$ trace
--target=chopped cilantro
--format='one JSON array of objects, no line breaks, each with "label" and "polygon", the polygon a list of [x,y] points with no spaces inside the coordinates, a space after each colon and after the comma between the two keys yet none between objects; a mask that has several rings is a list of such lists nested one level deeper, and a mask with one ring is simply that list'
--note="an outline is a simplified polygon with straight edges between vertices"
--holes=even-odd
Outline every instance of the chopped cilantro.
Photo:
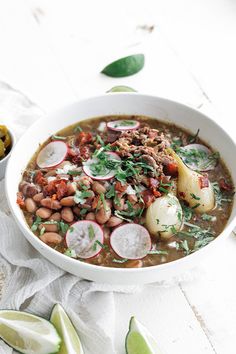
[{"label": "chopped cilantro", "polygon": [[168,255],[168,252],[167,251],[159,250],[151,250],[147,253],[151,255],[153,254],[154,256],[154,254],[159,255]]},{"label": "chopped cilantro", "polygon": [[81,132],[83,131],[81,127],[79,126],[81,125],[77,125],[74,129],[73,131],[74,133]]},{"label": "chopped cilantro", "polygon": [[68,138],[63,136],[52,135],[52,140],[65,140]]},{"label": "chopped cilantro", "polygon": [[93,240],[95,237],[95,232],[93,226],[91,224],[88,226],[89,238],[91,240]]},{"label": "chopped cilantro", "polygon": [[68,248],[64,253],[66,255],[72,258],[76,258],[76,254],[75,251]]},{"label": "chopped cilantro", "polygon": [[120,263],[120,264],[124,263],[128,261],[128,259],[123,258],[125,259],[116,259],[114,258],[113,257],[112,262],[116,263]]},{"label": "chopped cilantro", "polygon": [[86,200],[86,198],[93,196],[91,195],[93,194],[89,191],[85,191],[87,190],[83,191],[77,190],[74,196],[74,200],[76,204],[84,204]]},{"label": "chopped cilantro", "polygon": [[192,199],[198,200],[202,199],[201,198],[192,193],[190,193],[190,197],[191,195]]},{"label": "chopped cilantro", "polygon": [[191,208],[194,209],[200,206],[202,204],[198,203],[196,204]]}]

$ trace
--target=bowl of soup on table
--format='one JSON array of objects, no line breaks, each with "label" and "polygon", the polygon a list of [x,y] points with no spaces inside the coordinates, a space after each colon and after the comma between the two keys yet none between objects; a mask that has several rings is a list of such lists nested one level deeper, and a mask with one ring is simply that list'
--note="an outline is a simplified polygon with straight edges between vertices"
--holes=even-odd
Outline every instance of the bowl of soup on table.
[{"label": "bowl of soup on table", "polygon": [[234,184],[236,171],[227,152],[236,151],[234,143],[218,125],[204,115],[181,104],[158,98],[136,94],[111,94],[89,99],[73,104],[34,124],[21,139],[13,153],[8,169],[6,187],[11,208],[25,236],[45,257],[65,270],[88,279],[113,283],[142,283],[163,280],[180,272],[189,270],[203,258],[229,234],[235,220],[234,199]]}]

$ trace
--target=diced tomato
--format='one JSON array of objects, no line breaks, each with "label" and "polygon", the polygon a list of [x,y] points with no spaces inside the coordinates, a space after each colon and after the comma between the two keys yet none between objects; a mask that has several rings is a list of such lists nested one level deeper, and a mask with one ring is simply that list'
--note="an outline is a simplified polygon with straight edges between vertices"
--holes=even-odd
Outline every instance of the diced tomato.
[{"label": "diced tomato", "polygon": [[89,132],[81,132],[77,134],[76,140],[79,145],[84,145],[82,144],[88,143],[92,141],[92,134]]},{"label": "diced tomato", "polygon": [[200,186],[201,189],[209,187],[209,180],[207,176],[203,175],[204,176],[200,176],[198,177]]},{"label": "diced tomato", "polygon": [[149,190],[145,190],[141,192],[142,197],[145,204],[145,208],[146,207],[150,206],[155,199],[155,197],[151,191]]},{"label": "diced tomato", "polygon": [[162,193],[159,191],[155,189],[152,190],[154,196],[158,198],[158,197],[162,196]]},{"label": "diced tomato", "polygon": [[98,196],[94,197],[92,204],[92,209],[96,209],[98,207],[98,203],[100,199],[100,198],[99,194]]},{"label": "diced tomato", "polygon": [[179,196],[183,198],[185,198],[186,194],[183,192],[179,192]]},{"label": "diced tomato", "polygon": [[164,173],[167,175],[171,175],[169,176],[176,177],[178,174],[178,166],[176,162],[170,162],[164,166]]},{"label": "diced tomato", "polygon": [[122,185],[120,181],[117,181],[115,185],[115,190],[122,193],[126,191],[125,190],[127,189],[127,184]]},{"label": "diced tomato", "polygon": [[230,191],[234,188],[233,187],[231,184],[227,183],[225,179],[223,178],[222,177],[219,181],[220,190],[221,189],[226,191]]},{"label": "diced tomato", "polygon": [[24,209],[25,207],[24,197],[22,192],[17,192],[17,204],[21,207],[19,208]]},{"label": "diced tomato", "polygon": [[36,171],[34,178],[34,183],[35,183],[42,186],[47,184],[47,180],[44,177],[42,172],[40,171]]},{"label": "diced tomato", "polygon": [[62,199],[63,197],[67,195],[67,192],[68,190],[66,182],[63,180],[56,186],[57,192],[56,190],[56,195],[58,200]]}]

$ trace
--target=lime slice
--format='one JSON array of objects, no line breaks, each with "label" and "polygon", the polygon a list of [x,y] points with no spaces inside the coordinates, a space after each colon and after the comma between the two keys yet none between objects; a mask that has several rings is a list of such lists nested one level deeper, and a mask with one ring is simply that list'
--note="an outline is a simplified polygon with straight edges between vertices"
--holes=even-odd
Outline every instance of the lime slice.
[{"label": "lime slice", "polygon": [[126,353],[129,354],[163,354],[163,353],[160,349],[155,341],[151,335],[144,326],[135,319],[135,317],[131,317],[129,327],[129,331],[126,337]]},{"label": "lime slice", "polygon": [[111,63],[102,70],[102,73],[108,76],[115,77],[123,77],[132,75],[138,72],[143,68],[144,64],[145,58],[143,54],[134,54],[136,55],[131,55],[117,60]]},{"label": "lime slice", "polygon": [[52,324],[48,321],[42,318],[25,312],[9,310],[0,310],[0,335],[1,339],[5,341],[9,345],[21,353],[26,354],[43,354],[58,353],[60,346],[61,340],[56,330]]},{"label": "lime slice", "polygon": [[79,338],[71,321],[61,305],[57,304],[56,304],[53,309],[51,315],[50,320],[54,325],[56,328],[62,339],[62,344],[60,350],[58,354],[84,354],[83,349]]},{"label": "lime slice", "polygon": [[107,93],[118,92],[138,92],[132,88],[128,86],[124,86],[120,85],[121,86],[115,86],[111,88],[111,89],[107,91]]}]

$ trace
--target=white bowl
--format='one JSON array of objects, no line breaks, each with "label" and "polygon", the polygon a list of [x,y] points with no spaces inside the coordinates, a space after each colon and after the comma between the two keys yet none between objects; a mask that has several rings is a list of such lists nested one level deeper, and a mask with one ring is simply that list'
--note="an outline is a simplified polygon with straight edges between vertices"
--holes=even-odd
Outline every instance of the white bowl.
[{"label": "white bowl", "polygon": [[222,128],[217,125],[213,120],[195,110],[183,105],[166,99],[135,93],[113,93],[87,99],[71,104],[40,120],[30,127],[17,144],[11,155],[6,174],[6,193],[11,210],[20,228],[30,243],[44,256],[59,267],[71,273],[84,278],[100,282],[118,284],[140,284],[166,280],[193,268],[217,249],[230,233],[235,225],[236,219],[236,207],[234,202],[232,213],[225,229],[213,242],[195,253],[178,260],[165,264],[137,269],[122,269],[97,266],[81,262],[68,257],[54,250],[35,237],[28,226],[20,209],[16,203],[16,195],[22,172],[39,145],[60,129],[84,119],[101,116],[125,114],[136,115],[144,115],[157,118],[166,122],[172,122],[195,133],[200,128],[200,137],[220,153],[231,173],[235,185],[236,183],[236,166],[235,162],[236,148],[235,144]]},{"label": "white bowl", "polygon": [[2,159],[0,159],[0,180],[4,178],[7,164],[9,159],[11,155],[11,153],[15,144],[15,137],[13,133],[9,129],[9,133],[11,138],[12,143],[11,144],[11,149],[7,155]]}]

